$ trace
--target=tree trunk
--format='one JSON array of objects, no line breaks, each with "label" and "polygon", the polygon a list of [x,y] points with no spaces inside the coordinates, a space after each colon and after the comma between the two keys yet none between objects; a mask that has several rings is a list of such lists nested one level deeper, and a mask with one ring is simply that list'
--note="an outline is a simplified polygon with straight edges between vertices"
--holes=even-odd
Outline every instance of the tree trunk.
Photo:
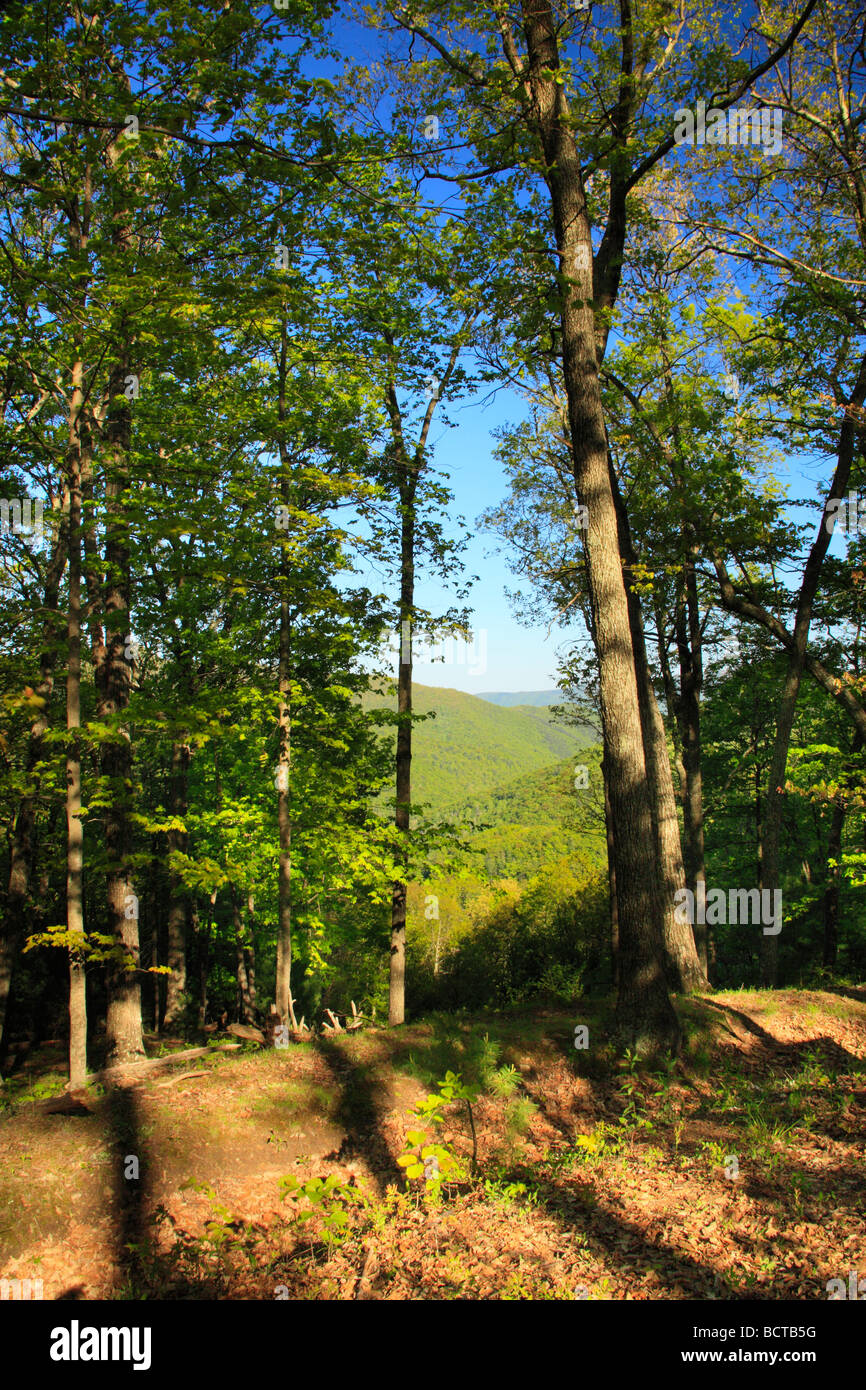
[{"label": "tree trunk", "polygon": [[[401,578],[399,616],[400,620],[398,674],[398,719],[396,739],[396,792],[395,825],[408,842],[410,827],[412,738],[412,625],[414,613],[414,487],[401,488]],[[405,874],[392,886],[392,903],[389,990],[389,1026],[400,1026],[405,1020],[405,949],[407,884]]]},{"label": "tree trunk", "polygon": [[[706,889],[702,796],[702,754],[699,693],[702,681],[692,684],[692,650],[689,646],[684,620],[684,596],[680,593],[676,597],[675,626],[679,651],[679,690],[674,682],[664,636],[664,615],[657,603],[658,650],[667,706],[673,717],[674,764],[680,789],[683,811],[682,853],[686,886],[693,895],[693,901],[705,901]],[[695,920],[693,934],[700,967],[710,982],[710,926]],[[698,620],[694,649],[699,664],[702,637]]]},{"label": "tree trunk", "polygon": [[281,602],[279,648],[279,684],[280,698],[278,710],[279,740],[277,775],[278,823],[280,849],[278,872],[278,926],[276,964],[275,1006],[282,1024],[289,1022],[293,1030],[297,1028],[291,982],[292,954],[291,821],[290,777],[291,757],[290,666],[290,613],[288,596],[284,592]]},{"label": "tree trunk", "polygon": [[[167,963],[172,973],[166,977],[166,992],[165,1009],[161,1027],[164,1031],[176,1029],[181,1022],[184,1002],[183,995],[186,988],[186,962],[187,950],[186,935],[189,900],[182,876],[172,864],[171,855],[186,852],[188,839],[186,830],[172,827],[168,832],[169,870],[169,900],[167,918]],[[176,740],[172,746],[171,777],[171,814],[184,821],[188,807],[188,776],[190,749],[187,744]]]},{"label": "tree trunk", "polygon": [[[656,810],[654,819],[659,867],[659,885],[662,896],[662,928],[670,987],[678,993],[692,993],[709,990],[709,983],[699,957],[692,925],[677,918],[675,894],[686,885],[678,818],[664,726],[645,658],[639,662],[642,705],[646,712],[647,725],[646,738],[648,776]],[[635,645],[636,656],[644,642],[641,634],[640,643]]]},{"label": "tree trunk", "polygon": [[[631,639],[636,671],[643,741],[656,853],[654,888],[661,927],[669,987],[677,993],[690,993],[708,990],[709,983],[700,965],[692,925],[677,918],[675,894],[686,886],[678,819],[665,729],[650,673],[640,598],[629,582],[626,587]],[[632,571],[636,563],[626,511],[611,462],[611,489],[617,513],[619,544],[626,568]]]},{"label": "tree trunk", "polygon": [[[826,884],[823,899],[823,964],[826,969],[833,971],[837,969],[839,912],[842,843],[846,809],[844,795],[840,794],[834,805],[829,836],[828,835]],[[855,729],[851,746],[852,755],[862,750],[863,740],[859,732]],[[852,778],[846,777],[842,780],[847,784]]]},{"label": "tree trunk", "polygon": [[433,923],[433,945],[434,949],[433,972],[434,978],[438,977],[440,966],[440,959],[442,928],[442,923],[437,911],[437,915]]},{"label": "tree trunk", "polygon": [[84,1086],[87,1073],[87,1028],[83,886],[83,827],[81,819],[81,759],[80,738],[81,716],[81,489],[82,455],[88,447],[81,415],[83,400],[83,366],[79,359],[73,368],[73,390],[70,414],[68,461],[69,513],[68,541],[69,545],[68,645],[66,692],[67,733],[66,768],[67,866],[66,899],[67,929],[69,936],[69,1087],[76,1090]]},{"label": "tree trunk", "polygon": [[575,483],[579,502],[588,507],[588,526],[585,535],[588,580],[599,666],[603,735],[608,752],[609,790],[615,833],[615,861],[620,933],[620,978],[616,1028],[620,1042],[641,1053],[678,1048],[681,1031],[665,983],[662,936],[653,889],[655,846],[627,601],[608,464],[608,451],[598,372],[592,274],[592,245],[580,163],[563,88],[556,80],[559,63],[554,20],[548,0],[523,0],[522,7],[529,62],[530,119],[543,149],[562,279],[561,312],[563,374],[568,403]]},{"label": "tree trunk", "polygon": [[[281,586],[278,666],[278,759],[276,779],[279,842],[278,883],[278,925],[276,953],[275,1008],[283,1025],[289,1023],[293,1030],[297,1029],[291,980],[292,962],[291,806],[291,633],[292,617],[290,603],[291,566],[288,551],[284,544],[280,562]],[[281,321],[281,335],[278,384],[278,417],[282,423],[287,417],[288,336],[285,317]],[[286,441],[281,434],[279,447],[282,470],[280,485],[282,502],[289,508],[292,500],[288,472],[291,462]]]},{"label": "tree trunk", "polygon": [[144,1057],[141,1011],[138,905],[129,871],[130,831],[128,807],[131,766],[129,734],[117,721],[128,705],[132,671],[126,656],[129,627],[130,599],[130,558],[125,496],[127,487],[131,421],[124,390],[128,374],[126,363],[112,369],[109,386],[110,400],[105,430],[108,467],[106,481],[106,575],[103,608],[105,626],[104,641],[96,653],[97,720],[116,724],[112,737],[102,743],[101,770],[111,793],[105,816],[106,874],[109,933],[114,938],[116,957],[108,967],[108,1000],[106,1026],[109,1061],[121,1064]]},{"label": "tree trunk", "polygon": [[[684,859],[687,887],[693,894],[693,901],[705,900],[706,884],[702,775],[702,749],[700,695],[703,681],[702,654],[702,639],[695,578],[691,552],[684,597],[677,614],[676,630],[680,679],[680,689],[677,712],[681,739],[684,776],[683,814],[684,828]],[[708,925],[695,923],[695,937],[699,958],[704,971],[708,971]]]},{"label": "tree trunk", "polygon": [[[448,363],[441,381],[430,395],[417,441],[410,459],[394,378],[388,381],[386,404],[390,419],[400,512],[400,571],[398,684],[395,778],[395,826],[400,833],[403,847],[395,856],[404,869],[392,886],[392,901],[389,982],[389,1026],[400,1026],[405,1020],[405,969],[407,886],[410,828],[412,737],[412,686],[416,520],[416,498],[419,479],[425,466],[427,441],[437,402],[450,381],[459,357],[462,339],[471,329],[471,316],[452,343]],[[392,350],[395,344],[386,331],[385,338]]]},{"label": "tree trunk", "polygon": [[248,932],[244,947],[244,962],[248,996],[247,1002],[251,1017],[255,1018],[257,1004],[256,987],[256,951],[254,921],[254,900],[253,895],[249,895],[247,904],[248,918]]},{"label": "tree trunk", "polygon": [[619,981],[619,931],[614,842],[614,830],[608,783],[607,752],[603,749],[602,768],[607,856],[607,865],[609,889],[611,967],[611,981],[613,989],[617,989]]},{"label": "tree trunk", "polygon": [[244,961],[248,995],[247,1000],[248,1009],[251,1019],[255,1020],[256,1008],[255,955],[255,944],[251,942],[244,945]]},{"label": "tree trunk", "polygon": [[250,1025],[255,1022],[254,976],[250,978],[249,970],[250,954],[245,938],[245,930],[238,895],[233,883],[231,889],[235,946],[237,993],[237,1013],[239,1022]]},{"label": "tree trunk", "polygon": [[[114,942],[115,956],[107,970],[108,999],[106,1025],[109,1062],[136,1061],[145,1055],[142,1032],[138,900],[134,893],[129,864],[131,841],[129,814],[131,763],[130,737],[120,718],[128,706],[131,683],[131,663],[126,648],[130,637],[131,573],[127,496],[133,419],[126,390],[131,377],[129,354],[134,331],[121,312],[111,326],[113,342],[122,345],[110,369],[103,431],[105,470],[105,576],[100,605],[103,638],[93,649],[98,722],[115,726],[101,748],[101,771],[109,793],[104,822],[108,931]],[[131,263],[136,241],[123,182],[113,177],[121,154],[117,138],[105,147],[105,158],[111,184],[112,204],[110,222],[111,241],[116,254]]]}]

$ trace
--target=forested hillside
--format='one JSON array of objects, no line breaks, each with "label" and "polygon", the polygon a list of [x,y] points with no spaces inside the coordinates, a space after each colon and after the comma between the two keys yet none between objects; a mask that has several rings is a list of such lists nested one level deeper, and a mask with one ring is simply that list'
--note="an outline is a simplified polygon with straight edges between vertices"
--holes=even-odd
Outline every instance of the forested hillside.
[{"label": "forested hillside", "polygon": [[[419,719],[413,733],[413,799],[439,813],[475,797],[484,797],[494,789],[575,755],[598,739],[590,724],[568,725],[552,717],[547,707],[515,706],[507,709],[492,707],[484,699],[446,688],[431,688],[413,682],[413,708]],[[364,709],[391,709],[395,703],[395,691],[387,688],[364,695]]]}]

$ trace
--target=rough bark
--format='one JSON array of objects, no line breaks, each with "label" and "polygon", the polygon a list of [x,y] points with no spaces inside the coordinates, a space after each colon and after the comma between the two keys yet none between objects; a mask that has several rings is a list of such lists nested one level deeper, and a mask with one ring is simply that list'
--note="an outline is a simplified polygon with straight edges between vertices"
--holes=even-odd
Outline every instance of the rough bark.
[{"label": "rough bark", "polygon": [[[398,715],[395,762],[396,770],[396,795],[395,826],[408,839],[410,827],[412,735],[412,622],[414,607],[414,561],[415,539],[414,485],[401,487],[401,567],[399,612],[400,628],[397,689]],[[405,948],[407,884],[405,874],[392,884],[392,900],[389,987],[389,1026],[397,1026],[405,1021]]]},{"label": "rough bark", "polygon": [[[126,502],[132,434],[132,418],[126,387],[133,370],[129,358],[133,327],[121,317],[114,327],[115,341],[120,344],[110,371],[103,429],[105,472],[105,577],[101,595],[101,620],[104,625],[104,638],[93,652],[98,721],[115,726],[101,746],[101,772],[110,794],[104,820],[108,930],[116,951],[107,971],[108,997],[106,1027],[109,1062],[121,1064],[144,1056],[141,1009],[140,952],[137,903],[129,863],[131,840],[129,813],[131,754],[129,732],[121,723],[131,690],[132,670],[126,647],[130,636],[131,584],[130,541]],[[110,237],[117,252],[131,262],[135,246],[135,235],[121,185],[115,185]],[[117,139],[107,146],[105,156],[109,170],[113,170],[120,156]]]},{"label": "rough bark", "polygon": [[115,725],[111,737],[104,740],[101,750],[101,772],[111,794],[104,818],[108,929],[114,941],[116,956],[109,964],[106,1030],[109,1060],[121,1064],[144,1056],[141,1013],[140,963],[137,906],[128,860],[130,850],[129,789],[131,766],[129,734],[119,721],[130,700],[131,668],[126,656],[130,607],[130,553],[125,508],[131,426],[130,412],[124,394],[128,374],[126,362],[112,369],[109,386],[110,401],[105,424],[105,440],[108,465],[105,489],[106,534],[105,553],[106,575],[103,593],[104,641],[94,654],[98,721]]},{"label": "rough bark", "polygon": [[603,749],[602,760],[602,772],[604,795],[605,824],[609,894],[610,945],[611,953],[611,983],[613,989],[617,989],[619,981],[619,930],[613,820],[608,783],[607,754]]},{"label": "rough bark", "polygon": [[237,1012],[239,1021],[244,1024],[253,1024],[255,1017],[255,1001],[254,958],[248,945],[238,894],[233,884],[231,892],[235,941],[236,977],[237,987]]},{"label": "rough bark", "polygon": [[560,306],[563,375],[568,402],[574,473],[578,500],[588,508],[586,539],[587,571],[599,667],[603,734],[608,755],[609,791],[615,829],[615,859],[620,939],[620,972],[617,1029],[621,1043],[642,1052],[679,1047],[679,1026],[666,986],[663,965],[663,944],[653,888],[655,848],[627,600],[608,465],[608,451],[598,371],[590,228],[579,155],[576,148],[563,86],[556,81],[559,60],[554,19],[548,0],[523,0],[522,9],[528,57],[529,120],[543,151],[562,280]]},{"label": "rough bark", "polygon": [[250,895],[247,902],[248,928],[244,945],[244,961],[248,995],[247,1000],[248,1006],[251,1016],[255,1016],[257,1005],[256,978],[256,941],[254,925],[254,897]]},{"label": "rough bark", "polygon": [[[281,600],[279,646],[279,675],[277,797],[278,825],[280,849],[278,871],[278,922],[275,1005],[282,1024],[289,1023],[294,1031],[297,1027],[291,983],[292,955],[291,814],[291,718],[290,695],[291,641],[291,616],[288,594],[284,591]],[[288,576],[284,573],[284,585],[288,584]]]},{"label": "rough bark", "polygon": [[[281,1023],[297,1030],[291,979],[292,964],[291,803],[291,665],[292,615],[290,599],[291,569],[288,551],[283,547],[280,566],[281,580],[278,667],[278,750],[276,783],[279,844],[278,879],[278,924],[276,958],[275,1005]],[[286,323],[282,320],[278,388],[278,416],[281,422],[287,418],[287,363],[288,343]],[[290,457],[286,441],[281,437],[279,446],[282,471],[280,486],[282,502],[288,507],[292,501],[289,480]]]},{"label": "rough bark", "polygon": [[83,827],[81,819],[81,518],[82,499],[81,492],[82,454],[90,447],[81,416],[83,401],[83,365],[79,359],[74,366],[69,430],[68,465],[69,510],[68,541],[69,546],[68,643],[66,694],[67,734],[66,767],[67,870],[66,893],[67,930],[69,934],[69,1087],[76,1090],[84,1086],[87,1072],[87,1028],[83,883]]},{"label": "rough bark", "polygon": [[[638,696],[656,854],[654,890],[664,946],[668,984],[675,993],[690,993],[708,990],[709,982],[699,960],[692,925],[677,919],[675,894],[686,886],[678,819],[665,729],[650,673],[640,597],[628,581],[627,601],[638,688]],[[633,570],[636,560],[624,503],[611,464],[611,488],[617,514],[619,543],[627,573]]]},{"label": "rough bark", "polygon": [[[696,896],[705,888],[699,695],[702,687],[702,635],[695,569],[698,550],[690,523],[683,517],[683,576],[676,595],[674,624],[680,674],[680,692],[676,692],[662,630],[662,613],[656,604],[659,655],[669,712],[674,716],[674,745],[679,744],[677,768],[682,790],[684,831],[675,844],[672,832],[667,832],[670,843],[668,880],[689,888]],[[671,410],[671,443],[644,416],[635,394],[612,371],[604,374],[630,402],[650,432],[659,453],[672,473],[683,486],[683,447],[676,421],[674,381],[666,366],[665,383]],[[694,966],[691,947],[683,942],[688,973],[697,982],[696,968],[704,982],[697,988],[708,988],[707,961],[708,926],[696,920],[691,929],[698,966]],[[633,640],[643,688],[649,675],[639,601],[630,594]],[[612,485],[619,514],[621,545],[628,564],[635,562],[626,511],[613,474]],[[662,807],[669,827],[677,813],[668,765],[653,804]],[[658,705],[651,687],[642,700],[642,717],[646,709],[655,725]],[[682,938],[682,924],[666,920],[665,937],[669,962],[671,958],[671,930]],[[653,776],[652,762],[662,762],[648,757],[648,773]],[[666,850],[660,848],[660,863],[664,863]],[[680,881],[679,860],[686,880]],[[638,623],[642,634],[634,636]]]}]

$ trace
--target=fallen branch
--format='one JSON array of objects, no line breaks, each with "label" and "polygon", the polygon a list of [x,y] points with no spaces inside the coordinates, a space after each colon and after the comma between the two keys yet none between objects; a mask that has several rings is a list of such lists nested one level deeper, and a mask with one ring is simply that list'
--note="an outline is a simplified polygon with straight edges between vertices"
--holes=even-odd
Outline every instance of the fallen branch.
[{"label": "fallen branch", "polygon": [[136,1072],[152,1069],[181,1060],[190,1060],[240,1048],[240,1043],[225,1043],[216,1048],[210,1047],[187,1049],[155,1058],[146,1058],[133,1062],[115,1065],[87,1075],[84,1084],[108,1080],[130,1072]]},{"label": "fallen branch", "polygon": [[186,1072],[162,1082],[158,1083],[158,1088],[164,1088],[176,1085],[182,1082],[209,1075],[208,1071],[203,1069]]}]

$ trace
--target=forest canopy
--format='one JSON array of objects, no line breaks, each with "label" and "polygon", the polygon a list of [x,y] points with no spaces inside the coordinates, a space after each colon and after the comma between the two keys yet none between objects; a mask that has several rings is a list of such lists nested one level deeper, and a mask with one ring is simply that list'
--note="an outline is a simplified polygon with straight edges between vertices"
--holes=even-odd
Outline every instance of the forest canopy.
[{"label": "forest canopy", "polygon": [[[142,1059],[148,1033],[195,1034],[231,1023],[301,1036],[325,1017],[403,1022],[410,1013],[615,991],[617,1045],[649,1053],[681,1045],[672,994],[862,978],[866,958],[863,638],[866,406],[866,18],[845,0],[720,6],[432,0],[360,11],[318,0],[10,4],[0,14],[0,378],[4,395],[0,460],[0,1037],[68,1035],[70,1084],[80,1086],[93,1062]],[[422,644],[472,640],[486,583],[465,561],[479,527],[514,572],[513,622],[557,631],[561,704],[505,708],[416,684],[412,667]],[[462,518],[436,446],[485,400],[508,406],[482,466],[505,481],[481,517]]]}]

